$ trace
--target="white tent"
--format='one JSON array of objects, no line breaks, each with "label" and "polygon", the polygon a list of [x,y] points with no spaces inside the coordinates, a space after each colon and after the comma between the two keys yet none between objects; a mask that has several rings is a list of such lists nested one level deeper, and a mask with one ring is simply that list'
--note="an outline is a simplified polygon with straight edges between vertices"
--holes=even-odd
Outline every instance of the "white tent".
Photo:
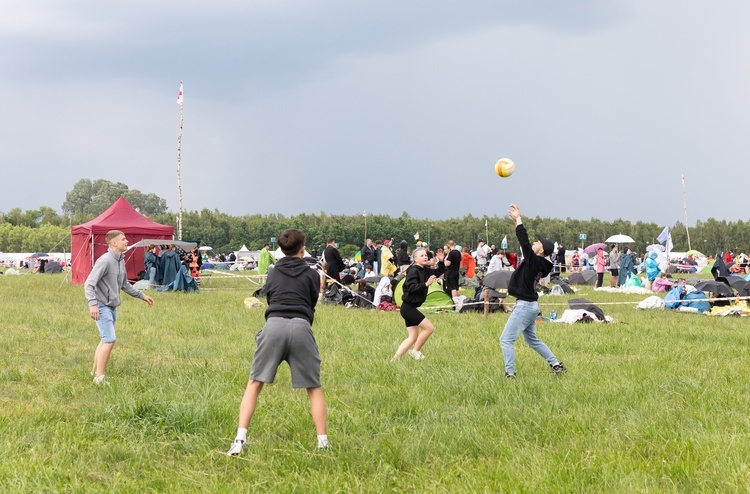
[{"label": "white tent", "polygon": [[246,246],[247,245],[243,244],[240,250],[236,251],[235,254],[238,259],[243,258],[247,258],[252,257],[252,254]]},{"label": "white tent", "polygon": [[[274,251],[274,255],[273,253],[275,259],[278,260],[286,256],[282,251],[280,247],[279,247]],[[311,256],[307,250],[305,248],[304,257],[311,257]]]}]

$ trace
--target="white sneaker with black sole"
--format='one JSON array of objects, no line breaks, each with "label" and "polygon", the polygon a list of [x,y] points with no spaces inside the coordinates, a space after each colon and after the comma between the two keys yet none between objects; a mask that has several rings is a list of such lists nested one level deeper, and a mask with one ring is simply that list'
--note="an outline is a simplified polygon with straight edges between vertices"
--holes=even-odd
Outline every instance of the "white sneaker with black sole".
[{"label": "white sneaker with black sole", "polygon": [[235,439],[227,453],[230,456],[237,456],[242,453],[243,450],[245,445],[245,441],[239,439]]}]

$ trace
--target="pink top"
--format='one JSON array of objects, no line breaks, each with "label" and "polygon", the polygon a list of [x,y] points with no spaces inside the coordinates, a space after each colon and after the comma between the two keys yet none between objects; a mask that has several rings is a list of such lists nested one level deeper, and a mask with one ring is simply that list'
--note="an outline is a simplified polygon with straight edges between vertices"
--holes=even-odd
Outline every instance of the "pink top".
[{"label": "pink top", "polygon": [[604,251],[598,251],[595,263],[596,272],[599,273],[604,273],[606,270],[606,260],[604,256]]}]

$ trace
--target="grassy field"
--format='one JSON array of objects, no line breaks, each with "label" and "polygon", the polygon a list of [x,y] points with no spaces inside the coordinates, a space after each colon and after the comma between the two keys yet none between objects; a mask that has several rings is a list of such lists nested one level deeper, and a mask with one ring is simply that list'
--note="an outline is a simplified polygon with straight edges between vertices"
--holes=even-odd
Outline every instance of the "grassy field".
[{"label": "grassy field", "polygon": [[[291,389],[288,367],[283,365],[275,384],[265,386],[249,434],[249,447],[239,459],[224,454],[235,434],[238,409],[255,346],[253,337],[263,324],[263,310],[245,308],[242,301],[255,289],[247,280],[206,278],[200,294],[154,293],[155,308],[126,296],[118,320],[118,340],[108,369],[109,387],[94,387],[89,374],[98,335],[86,309],[82,286],[68,286],[63,275],[0,276],[0,492],[619,492],[750,492],[749,324],[746,318],[718,318],[665,311],[637,311],[633,304],[646,296],[596,293],[590,287],[578,293],[596,302],[631,302],[601,307],[617,321],[612,324],[540,324],[537,332],[569,369],[568,375],[553,377],[546,363],[520,341],[516,344],[518,380],[506,382],[498,339],[508,315],[442,314],[430,316],[438,330],[423,350],[427,358],[420,362],[406,358],[390,365],[389,360],[405,333],[399,314],[319,306],[314,329],[321,352],[332,452],[318,454],[305,391]],[[565,310],[566,297],[548,297],[542,310]]]}]

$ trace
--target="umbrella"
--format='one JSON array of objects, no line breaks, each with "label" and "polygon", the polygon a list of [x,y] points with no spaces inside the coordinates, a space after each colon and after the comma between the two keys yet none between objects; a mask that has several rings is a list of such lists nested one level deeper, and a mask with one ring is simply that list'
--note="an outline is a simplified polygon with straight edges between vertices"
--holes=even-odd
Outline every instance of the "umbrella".
[{"label": "umbrella", "polygon": [[575,293],[575,292],[566,281],[563,280],[558,277],[552,277],[550,280],[553,284],[561,286],[561,287],[566,294],[571,293]]},{"label": "umbrella", "polygon": [[507,289],[510,279],[513,273],[514,272],[502,270],[500,271],[494,271],[486,275],[483,280],[483,284],[488,287],[496,290],[501,289]]},{"label": "umbrella", "polygon": [[33,258],[40,258],[49,257],[49,255],[48,253],[39,252],[35,253],[28,257]]},{"label": "umbrella", "polygon": [[665,252],[665,250],[666,250],[664,246],[660,244],[653,244],[646,247],[646,251],[649,252],[653,250],[655,250],[661,252]]},{"label": "umbrella", "polygon": [[595,255],[597,252],[599,248],[606,250],[607,246],[605,243],[596,243],[590,245],[584,249],[584,252],[590,255]]},{"label": "umbrella", "polygon": [[208,251],[213,250],[212,247],[206,246],[202,246],[197,249],[200,251]]},{"label": "umbrella", "polygon": [[686,255],[701,256],[705,256],[702,253],[694,249],[692,249],[688,251],[687,250]]},{"label": "umbrella", "polygon": [[568,300],[569,306],[572,310],[584,310],[595,314],[597,318],[601,321],[605,321],[605,316],[602,310],[597,306],[591,302],[586,299],[582,298]]},{"label": "umbrella", "polygon": [[363,282],[364,281],[368,283],[379,283],[383,276],[379,275],[373,275],[363,278]]},{"label": "umbrella", "polygon": [[484,277],[483,282],[484,286],[485,286],[498,291],[503,290],[507,290],[510,279],[513,273],[514,272],[502,270],[500,271],[494,271],[488,274]]},{"label": "umbrella", "polygon": [[51,274],[58,273],[62,272],[62,267],[60,263],[58,262],[49,262],[45,267],[45,273],[47,274]]},{"label": "umbrella", "polygon": [[738,291],[744,287],[747,282],[742,276],[737,276],[732,275],[725,277],[720,277],[716,278],[716,281],[722,282],[729,285],[733,288]]},{"label": "umbrella", "polygon": [[722,296],[733,296],[734,293],[731,287],[723,282],[711,280],[705,280],[700,282],[695,285],[696,289],[701,291],[708,292]]},{"label": "umbrella", "polygon": [[605,240],[605,242],[610,243],[633,243],[636,241],[630,237],[630,236],[622,234],[618,234],[610,237]]},{"label": "umbrella", "polygon": [[593,270],[585,270],[579,273],[574,273],[569,276],[568,281],[569,284],[580,285],[588,284],[593,285],[597,277],[597,273]]},{"label": "umbrella", "polygon": [[502,270],[500,271],[493,271],[485,276],[482,281],[483,285],[491,289],[489,293],[489,297],[506,298],[508,294],[508,285],[513,272],[511,271]]}]

